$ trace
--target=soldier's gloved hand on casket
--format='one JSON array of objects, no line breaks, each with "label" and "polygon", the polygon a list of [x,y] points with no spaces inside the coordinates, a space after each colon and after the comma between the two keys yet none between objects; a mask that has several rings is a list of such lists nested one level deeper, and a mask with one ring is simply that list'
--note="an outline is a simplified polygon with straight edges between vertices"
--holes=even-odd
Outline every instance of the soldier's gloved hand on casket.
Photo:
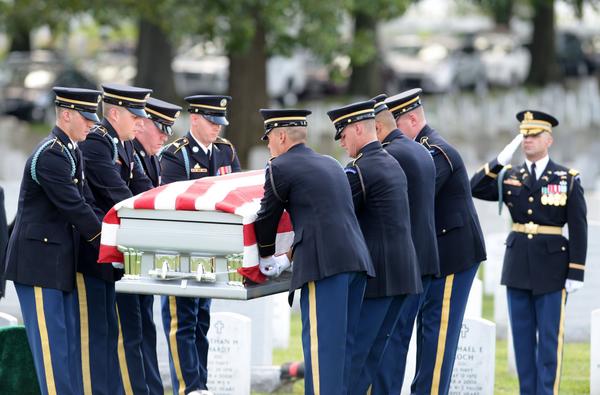
[{"label": "soldier's gloved hand on casket", "polygon": [[275,256],[275,259],[277,263],[277,269],[278,271],[277,276],[278,276],[284,271],[291,267],[291,263],[287,255],[288,254],[281,254],[283,255]]},{"label": "soldier's gloved hand on casket", "polygon": [[277,276],[277,262],[274,255],[271,256],[267,257],[260,257],[259,262],[259,268],[262,274],[268,277]]},{"label": "soldier's gloved hand on casket", "polygon": [[515,152],[521,143],[523,139],[523,135],[520,133],[498,154],[497,159],[498,163],[504,166],[509,164]]},{"label": "soldier's gloved hand on casket", "polygon": [[565,284],[565,289],[567,293],[572,293],[583,287],[583,282],[581,281],[574,280],[570,279],[566,279]]}]

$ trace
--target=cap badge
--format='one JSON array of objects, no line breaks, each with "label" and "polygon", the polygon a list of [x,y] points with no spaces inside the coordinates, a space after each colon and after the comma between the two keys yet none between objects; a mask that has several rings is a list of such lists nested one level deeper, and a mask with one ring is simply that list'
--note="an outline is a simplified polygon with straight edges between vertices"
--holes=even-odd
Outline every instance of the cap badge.
[{"label": "cap badge", "polygon": [[532,113],[528,111],[524,115],[524,120],[527,121],[532,121],[534,118]]},{"label": "cap badge", "polygon": [[227,104],[227,99],[223,98],[222,100],[221,98],[220,105],[221,107],[225,107]]}]

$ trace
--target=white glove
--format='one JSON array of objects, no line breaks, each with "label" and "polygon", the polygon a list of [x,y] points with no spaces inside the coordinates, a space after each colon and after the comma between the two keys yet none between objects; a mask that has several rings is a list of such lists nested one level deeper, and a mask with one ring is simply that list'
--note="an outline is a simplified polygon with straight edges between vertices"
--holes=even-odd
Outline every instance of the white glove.
[{"label": "white glove", "polygon": [[124,264],[122,263],[116,262],[112,262],[112,266],[117,269],[124,269]]},{"label": "white glove", "polygon": [[277,262],[274,256],[270,256],[265,258],[261,257],[259,260],[259,268],[262,274],[268,277],[279,275],[277,273]]},{"label": "white glove", "polygon": [[500,164],[504,166],[510,163],[511,160],[514,153],[521,143],[523,139],[523,135],[519,133],[497,156],[497,160]]},{"label": "white glove", "polygon": [[565,289],[567,293],[572,293],[578,290],[583,287],[584,284],[583,281],[579,281],[570,279],[566,279],[565,284]]},{"label": "white glove", "polygon": [[276,256],[275,259],[277,263],[277,268],[278,272],[277,276],[278,276],[284,271],[290,268],[291,264],[290,260],[288,258],[287,254],[281,254],[283,255]]}]

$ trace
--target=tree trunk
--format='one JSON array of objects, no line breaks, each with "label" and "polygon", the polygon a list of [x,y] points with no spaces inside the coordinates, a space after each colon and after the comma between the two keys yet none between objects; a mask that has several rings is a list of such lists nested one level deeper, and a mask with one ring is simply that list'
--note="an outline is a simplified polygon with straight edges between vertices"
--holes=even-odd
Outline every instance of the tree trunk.
[{"label": "tree trunk", "polygon": [[555,33],[554,0],[533,0],[534,15],[533,18],[533,37],[530,50],[531,52],[531,66],[527,82],[534,85],[543,85],[558,78],[558,66],[556,58]]},{"label": "tree trunk", "polygon": [[226,136],[235,146],[243,168],[247,166],[248,154],[253,145],[260,144],[260,137],[263,133],[263,121],[258,110],[267,107],[268,101],[266,82],[266,64],[267,60],[266,47],[266,39],[264,25],[260,22],[260,18],[256,16],[254,36],[249,47],[240,52],[234,51],[228,54],[229,60],[229,92],[233,99],[228,109],[228,117],[230,124],[226,130]]},{"label": "tree trunk", "polygon": [[137,73],[134,82],[136,86],[148,88],[153,90],[152,96],[162,100],[177,103],[181,101],[175,89],[174,77],[171,65],[173,57],[173,49],[167,33],[166,33],[157,25],[142,18],[139,22],[139,31],[138,42],[136,50],[137,64]]},{"label": "tree trunk", "polygon": [[514,0],[488,0],[487,4],[494,20],[496,28],[501,31],[508,31],[510,28],[510,21],[512,17],[513,12]]},{"label": "tree trunk", "polygon": [[9,52],[20,51],[31,51],[31,47],[30,32],[29,26],[21,21],[16,20],[11,23],[9,28],[10,46]]},{"label": "tree trunk", "polygon": [[362,46],[371,45],[377,46],[376,32],[377,20],[372,16],[359,10],[355,14],[355,21],[352,63],[352,72],[349,85],[349,93],[353,95],[367,95],[371,97],[381,93],[382,87],[381,68],[380,70],[378,47],[373,53],[367,48],[361,48]]}]

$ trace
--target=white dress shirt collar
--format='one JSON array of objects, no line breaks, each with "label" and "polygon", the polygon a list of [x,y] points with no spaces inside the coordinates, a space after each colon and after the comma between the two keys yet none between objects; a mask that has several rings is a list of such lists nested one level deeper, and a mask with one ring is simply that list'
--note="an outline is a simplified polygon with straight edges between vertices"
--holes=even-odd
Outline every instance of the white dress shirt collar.
[{"label": "white dress shirt collar", "polygon": [[[536,180],[540,178],[540,176],[544,173],[545,169],[546,168],[549,161],[549,157],[547,154],[546,156],[535,162],[536,166]],[[531,174],[531,168],[532,162],[527,159],[525,159],[526,164],[528,172]]]}]

